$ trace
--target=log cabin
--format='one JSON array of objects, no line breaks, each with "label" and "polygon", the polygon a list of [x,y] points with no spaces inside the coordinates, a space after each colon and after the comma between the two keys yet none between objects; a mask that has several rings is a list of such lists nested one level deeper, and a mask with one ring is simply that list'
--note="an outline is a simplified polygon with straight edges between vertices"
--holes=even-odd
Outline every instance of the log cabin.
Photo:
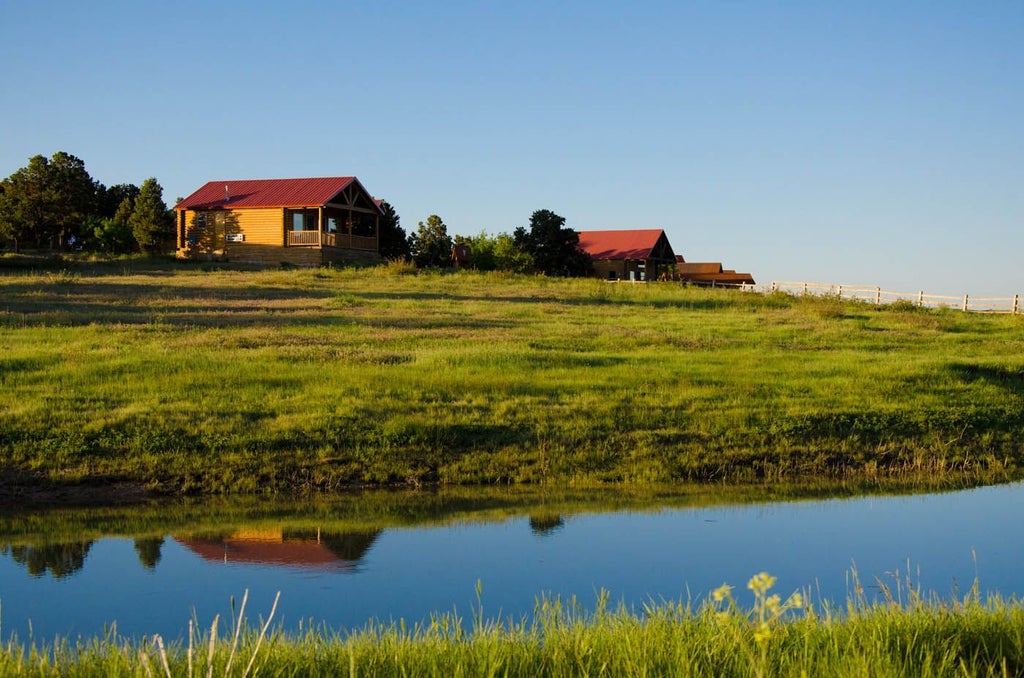
[{"label": "log cabin", "polygon": [[379,226],[383,214],[380,203],[372,197],[354,176],[340,177],[216,181],[208,182],[175,206],[177,255],[186,258],[212,259],[269,265],[289,264],[307,266],[346,261],[379,261]]},{"label": "log cabin", "polygon": [[661,270],[675,267],[676,257],[663,229],[633,229],[627,230],[579,231],[579,248],[590,255],[595,276],[610,280],[628,280],[635,281],[656,280]]}]

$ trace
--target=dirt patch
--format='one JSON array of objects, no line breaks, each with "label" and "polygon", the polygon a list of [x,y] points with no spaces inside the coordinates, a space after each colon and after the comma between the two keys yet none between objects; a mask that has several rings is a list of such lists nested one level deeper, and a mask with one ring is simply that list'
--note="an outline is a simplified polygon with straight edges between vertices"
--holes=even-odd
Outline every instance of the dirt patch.
[{"label": "dirt patch", "polygon": [[141,503],[154,498],[158,495],[141,483],[120,481],[98,481],[67,483],[58,483],[38,475],[21,471],[0,471],[0,507],[4,509],[49,506],[73,507],[79,506],[120,505]]}]

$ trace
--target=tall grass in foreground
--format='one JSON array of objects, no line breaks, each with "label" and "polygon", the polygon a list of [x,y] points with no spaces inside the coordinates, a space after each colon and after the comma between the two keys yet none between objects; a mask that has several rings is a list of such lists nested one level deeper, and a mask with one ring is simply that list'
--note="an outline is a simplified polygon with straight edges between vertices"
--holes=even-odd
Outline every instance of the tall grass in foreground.
[{"label": "tall grass in foreground", "polygon": [[244,622],[244,604],[228,633],[218,633],[216,620],[208,633],[168,645],[159,637],[125,641],[113,633],[102,639],[24,644],[13,638],[0,649],[0,674],[7,676],[162,676],[290,675],[295,676],[647,676],[1011,676],[1024,672],[1024,610],[1017,600],[980,599],[975,588],[960,600],[925,599],[909,588],[906,601],[891,597],[873,605],[855,593],[843,611],[813,609],[799,592],[784,599],[769,592],[775,579],[762,572],[749,581],[753,604],[742,608],[730,586],[723,585],[697,607],[687,603],[651,603],[639,611],[610,605],[608,596],[602,593],[593,612],[587,612],[573,599],[542,598],[528,620],[487,621],[482,607],[473,610],[469,624],[456,613],[439,615],[424,624],[407,627],[404,622],[373,624],[348,634],[312,627],[291,635],[279,630],[266,634],[273,615],[253,627]]}]

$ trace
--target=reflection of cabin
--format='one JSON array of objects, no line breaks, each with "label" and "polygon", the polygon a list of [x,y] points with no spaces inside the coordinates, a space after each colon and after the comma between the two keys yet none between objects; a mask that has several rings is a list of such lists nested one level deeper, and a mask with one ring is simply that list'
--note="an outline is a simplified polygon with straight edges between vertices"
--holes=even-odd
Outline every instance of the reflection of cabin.
[{"label": "reflection of cabin", "polygon": [[322,533],[317,529],[303,530],[269,529],[254,530],[240,529],[226,536],[205,537],[201,536],[175,537],[177,541],[205,560],[226,563],[260,564],[309,569],[352,569],[363,557],[380,534],[381,530],[371,530],[341,533]]},{"label": "reflection of cabin", "polygon": [[655,280],[661,270],[675,266],[676,257],[663,229],[635,229],[631,230],[579,231],[579,248],[590,255],[595,275],[610,280]]},{"label": "reflection of cabin", "polygon": [[178,256],[276,265],[282,263],[301,265],[317,265],[329,262],[378,259],[379,218],[383,215],[380,206],[354,176],[320,178],[217,181],[207,183],[175,206]]},{"label": "reflection of cabin", "polygon": [[680,254],[677,258],[677,278],[683,281],[696,284],[712,286],[737,286],[745,284],[752,285],[756,283],[750,273],[738,273],[734,270],[725,270],[720,262],[697,262],[689,263],[684,261]]}]

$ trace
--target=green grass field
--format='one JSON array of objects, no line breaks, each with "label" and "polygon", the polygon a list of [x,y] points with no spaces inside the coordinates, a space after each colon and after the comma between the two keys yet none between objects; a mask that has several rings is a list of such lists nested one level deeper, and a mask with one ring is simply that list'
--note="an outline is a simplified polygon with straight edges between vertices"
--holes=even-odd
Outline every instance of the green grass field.
[{"label": "green grass field", "polygon": [[916,309],[909,304],[877,307],[856,302],[687,288],[674,284],[638,285],[472,273],[414,273],[404,267],[292,270],[240,270],[224,266],[130,260],[43,270],[0,265],[0,486],[70,487],[85,482],[140,484],[153,491],[198,493],[327,490],[357,484],[656,483],[961,474],[1015,474],[1024,462],[1024,317]]}]

